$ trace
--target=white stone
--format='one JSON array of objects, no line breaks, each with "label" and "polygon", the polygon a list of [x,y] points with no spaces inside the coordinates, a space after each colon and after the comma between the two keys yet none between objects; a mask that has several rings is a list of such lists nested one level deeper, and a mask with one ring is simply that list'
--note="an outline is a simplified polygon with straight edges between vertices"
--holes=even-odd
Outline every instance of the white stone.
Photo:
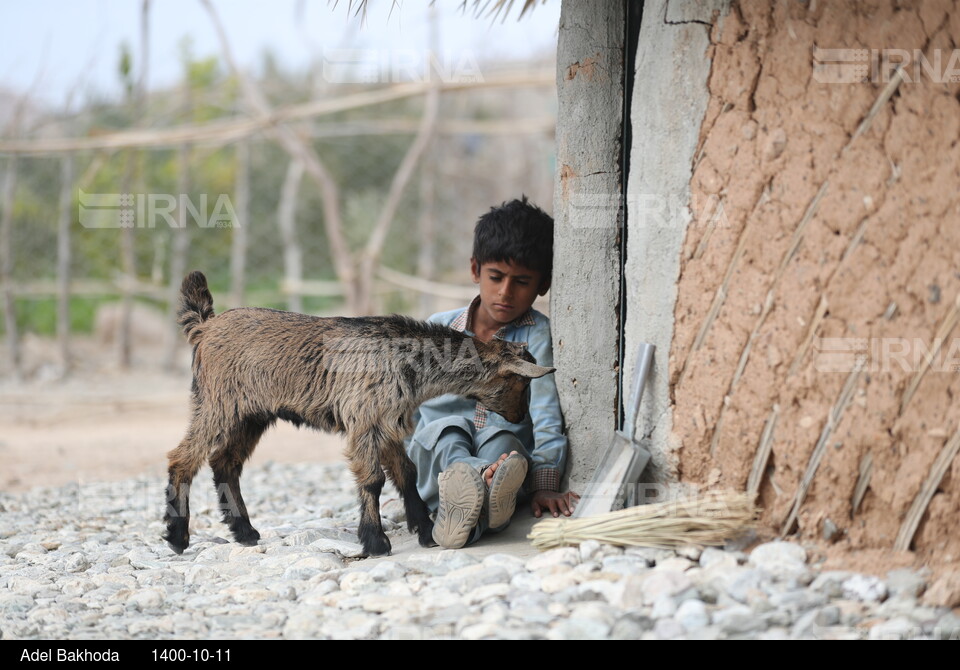
[{"label": "white stone", "polygon": [[574,547],[563,547],[546,551],[529,559],[526,564],[526,568],[531,571],[552,571],[556,568],[566,569],[574,566],[579,563],[579,550]]},{"label": "white stone", "polygon": [[416,614],[419,610],[419,605],[417,599],[413,597],[393,596],[370,593],[361,598],[362,608],[368,612],[382,613],[393,612],[397,613],[403,618],[408,619]]},{"label": "white stone", "polygon": [[189,568],[185,576],[185,585],[194,585],[212,583],[218,576],[216,570],[212,567],[205,565],[195,565]]},{"label": "white stone", "polygon": [[669,640],[682,637],[687,632],[682,624],[672,619],[667,618],[656,621],[654,628],[654,632],[659,640]]},{"label": "white stone", "polygon": [[715,565],[730,567],[736,567],[738,563],[736,557],[731,553],[713,547],[709,547],[704,549],[700,556],[699,563],[701,567],[705,569]]},{"label": "white stone", "polygon": [[749,607],[742,605],[737,605],[732,607],[719,610],[713,614],[713,621],[723,632],[733,635],[744,634],[760,630],[766,627],[762,618],[754,613]]},{"label": "white stone", "polygon": [[591,579],[578,584],[576,588],[576,593],[584,599],[589,599],[594,600],[601,599],[609,603],[614,604],[622,602],[624,587],[623,581],[611,581],[603,579]]},{"label": "white stone", "polygon": [[657,619],[672,618],[676,612],[678,608],[677,604],[671,596],[666,594],[662,594],[655,599],[651,613],[652,618]]},{"label": "white stone", "polygon": [[156,589],[144,589],[131,595],[126,601],[127,607],[142,611],[160,608],[163,604],[165,599],[163,593]]},{"label": "white stone", "polygon": [[318,636],[322,613],[308,610],[299,610],[288,617],[283,629],[283,637],[289,639],[312,639]]},{"label": "white stone", "polygon": [[549,631],[547,638],[557,640],[601,640],[606,639],[610,631],[610,626],[603,622],[584,618],[571,618],[561,622]]},{"label": "white stone", "polygon": [[507,571],[511,577],[526,571],[526,561],[519,557],[510,554],[500,553],[487,555],[482,561],[483,565],[499,567]]},{"label": "white stone", "polygon": [[710,618],[704,603],[695,599],[690,599],[684,601],[679,605],[673,618],[684,627],[686,631],[691,631],[708,626],[710,623]]},{"label": "white stone", "polygon": [[460,632],[460,638],[467,640],[497,639],[503,630],[502,624],[498,623],[485,622],[481,622],[464,627]]},{"label": "white stone", "polygon": [[922,635],[922,629],[920,625],[905,617],[898,617],[888,621],[882,622],[876,625],[870,629],[869,636],[870,640],[891,640],[910,639],[917,636]]},{"label": "white stone", "polygon": [[676,552],[678,556],[688,559],[693,562],[699,562],[703,550],[701,547],[694,545],[687,545],[677,549]]},{"label": "white stone", "polygon": [[383,632],[381,639],[388,640],[423,640],[428,638],[423,627],[410,624],[391,626]]},{"label": "white stone", "polygon": [[758,592],[762,593],[764,585],[771,580],[770,576],[765,570],[759,569],[737,570],[737,575],[726,586],[726,592],[735,600],[742,603],[747,603],[751,601],[753,596]]},{"label": "white stone", "polygon": [[510,586],[505,583],[494,583],[480,586],[472,590],[465,594],[464,599],[470,605],[482,603],[492,598],[502,599],[506,597],[510,590]]},{"label": "white stone", "polygon": [[656,563],[658,564],[652,569],[655,571],[668,571],[685,572],[695,566],[696,562],[684,557],[679,556],[675,556]]},{"label": "white stone", "polygon": [[865,602],[878,602],[884,600],[887,596],[887,588],[883,581],[874,576],[856,574],[844,581],[842,584],[843,593],[845,598]]},{"label": "white stone", "polygon": [[541,588],[544,593],[553,594],[575,586],[579,583],[579,577],[571,571],[545,575],[541,579]]},{"label": "white stone", "polygon": [[514,575],[511,579],[510,584],[513,588],[524,591],[541,591],[542,579],[536,574],[525,572],[521,572]]},{"label": "white stone", "polygon": [[892,596],[903,596],[911,598],[917,598],[923,593],[927,586],[928,582],[927,577],[913,570],[907,569],[897,569],[887,573],[886,585],[888,590]]},{"label": "white stone", "polygon": [[652,566],[657,564],[662,561],[676,556],[676,552],[668,549],[663,549],[644,547],[629,547],[625,549],[625,555],[642,559]]},{"label": "white stone", "polygon": [[441,587],[431,587],[422,591],[418,596],[423,610],[438,610],[461,603],[461,597],[455,592],[449,589]]},{"label": "white stone", "polygon": [[807,555],[805,550],[799,544],[783,541],[776,541],[760,545],[751,552],[749,560],[750,564],[765,571],[778,579],[798,579],[808,572],[806,567]]},{"label": "white stone", "polygon": [[595,540],[586,540],[579,545],[580,562],[585,562],[593,560],[601,551],[601,543]]},{"label": "white stone", "polygon": [[339,591],[339,583],[329,578],[309,587],[302,592],[299,598],[299,603],[310,605],[316,605],[325,603],[327,595]]},{"label": "white stone", "polygon": [[570,610],[569,618],[574,619],[589,619],[599,621],[610,627],[614,625],[620,614],[619,610],[616,608],[601,602],[583,602],[572,606]]},{"label": "white stone", "polygon": [[91,566],[90,562],[84,554],[77,552],[68,556],[64,564],[64,568],[66,572],[73,573],[84,572]]},{"label": "white stone", "polygon": [[642,584],[643,600],[644,604],[651,605],[661,596],[674,596],[693,586],[693,582],[684,572],[673,570],[652,571],[644,580]]},{"label": "white stone", "polygon": [[851,577],[854,573],[843,571],[825,571],[816,576],[810,585],[810,589],[824,594],[831,598],[839,598],[843,597],[843,583]]},{"label": "white stone", "polygon": [[644,574],[648,569],[648,565],[646,560],[639,556],[633,555],[628,552],[623,555],[618,555],[606,557],[602,560],[601,569],[604,572],[610,572],[620,574],[626,576]]},{"label": "white stone", "polygon": [[377,588],[375,581],[371,575],[367,572],[361,571],[352,571],[342,575],[340,579],[340,589],[347,593],[356,594],[372,590]]},{"label": "white stone", "polygon": [[19,612],[24,612],[30,610],[35,604],[33,598],[25,595],[10,593],[0,593],[0,612],[6,613]]},{"label": "white stone", "polygon": [[363,548],[360,544],[327,538],[322,538],[308,545],[322,552],[331,552],[336,553],[346,558],[357,558],[365,556]]},{"label": "white stone", "polygon": [[319,530],[313,529],[308,529],[295,532],[283,538],[282,544],[288,546],[306,546],[320,539],[328,539],[328,536]]},{"label": "white stone", "polygon": [[305,580],[313,578],[321,574],[332,571],[342,569],[343,563],[338,556],[332,553],[320,553],[314,555],[308,556],[295,561],[284,571],[282,578],[292,580]]},{"label": "white stone", "polygon": [[510,575],[506,569],[498,566],[489,566],[481,563],[453,570],[440,579],[442,584],[463,593],[485,584],[498,583],[509,583]]},{"label": "white stone", "polygon": [[401,579],[405,576],[406,572],[398,563],[388,560],[380,560],[369,571],[370,576],[376,581],[381,582],[387,582]]}]

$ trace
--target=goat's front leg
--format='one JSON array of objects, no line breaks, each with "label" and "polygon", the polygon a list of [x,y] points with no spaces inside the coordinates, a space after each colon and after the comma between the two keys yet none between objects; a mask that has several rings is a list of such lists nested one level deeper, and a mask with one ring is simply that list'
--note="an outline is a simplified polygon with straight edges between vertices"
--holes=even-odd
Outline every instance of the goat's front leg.
[{"label": "goat's front leg", "polygon": [[354,475],[358,490],[361,516],[358,532],[359,539],[367,555],[388,555],[391,551],[391,544],[383,530],[379,510],[379,497],[385,481],[385,477],[380,463],[378,446],[380,436],[376,428],[366,432],[350,436],[347,454],[351,470]]},{"label": "goat's front leg", "polygon": [[402,442],[392,444],[382,452],[385,468],[391,479],[403,497],[408,529],[412,533],[417,531],[419,544],[424,547],[431,547],[436,545],[432,537],[433,523],[429,517],[429,511],[416,488],[417,472],[416,467],[404,450]]}]

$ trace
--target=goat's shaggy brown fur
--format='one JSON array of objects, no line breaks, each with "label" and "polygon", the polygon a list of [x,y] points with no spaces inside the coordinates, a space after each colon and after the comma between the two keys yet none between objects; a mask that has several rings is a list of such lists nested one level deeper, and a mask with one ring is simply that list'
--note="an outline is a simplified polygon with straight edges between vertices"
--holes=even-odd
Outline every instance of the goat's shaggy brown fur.
[{"label": "goat's shaggy brown fur", "polygon": [[379,496],[385,480],[384,469],[403,496],[409,529],[418,532],[420,545],[431,546],[432,522],[416,488],[416,469],[404,451],[403,438],[412,431],[411,414],[423,401],[449,392],[469,397],[516,423],[527,414],[526,389],[531,379],[554,371],[534,364],[532,357],[517,344],[495,340],[485,343],[448,328],[403,317],[322,318],[262,308],[232,309],[214,317],[213,302],[203,273],[193,272],[183,280],[178,320],[193,350],[192,418],[186,436],[169,454],[165,540],[179,554],[189,545],[189,490],[193,477],[206,461],[212,468],[223,516],[238,543],[255,545],[261,536],[251,525],[239,486],[241,471],[265,430],[279,418],[319,429],[346,433],[348,446],[346,454],[357,483],[361,510],[359,536],[367,555],[387,554],[392,549],[379,520]]}]

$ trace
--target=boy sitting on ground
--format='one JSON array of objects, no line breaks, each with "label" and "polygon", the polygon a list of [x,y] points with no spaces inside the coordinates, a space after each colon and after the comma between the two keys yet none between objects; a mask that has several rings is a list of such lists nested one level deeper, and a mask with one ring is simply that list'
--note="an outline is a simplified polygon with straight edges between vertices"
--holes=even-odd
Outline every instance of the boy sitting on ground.
[{"label": "boy sitting on ground", "polygon": [[[406,444],[408,454],[418,468],[418,491],[430,510],[437,513],[433,534],[434,542],[445,548],[458,548],[474,542],[487,530],[498,531],[507,527],[516,507],[517,497],[530,469],[531,511],[539,518],[545,510],[555,516],[571,514],[578,496],[573,492],[560,493],[560,481],[568,450],[554,375],[531,380],[529,412],[521,424],[512,424],[475,401],[448,394],[423,403],[414,417],[415,431]],[[549,289],[552,275],[553,219],[523,198],[495,208],[480,218],[475,228],[471,272],[481,292],[466,308],[435,314],[429,320],[487,341],[495,338],[524,344],[540,366],[552,366],[553,355],[549,319],[531,305]]]}]

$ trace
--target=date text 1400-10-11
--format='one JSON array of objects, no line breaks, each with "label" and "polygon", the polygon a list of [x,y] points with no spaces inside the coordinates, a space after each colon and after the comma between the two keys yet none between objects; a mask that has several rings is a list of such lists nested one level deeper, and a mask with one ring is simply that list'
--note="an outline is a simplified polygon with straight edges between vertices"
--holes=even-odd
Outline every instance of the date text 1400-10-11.
[{"label": "date text 1400-10-11", "polygon": [[164,661],[183,662],[187,661],[204,662],[230,662],[230,649],[218,649],[196,648],[192,649],[184,648],[153,649],[153,659],[160,662]]}]

